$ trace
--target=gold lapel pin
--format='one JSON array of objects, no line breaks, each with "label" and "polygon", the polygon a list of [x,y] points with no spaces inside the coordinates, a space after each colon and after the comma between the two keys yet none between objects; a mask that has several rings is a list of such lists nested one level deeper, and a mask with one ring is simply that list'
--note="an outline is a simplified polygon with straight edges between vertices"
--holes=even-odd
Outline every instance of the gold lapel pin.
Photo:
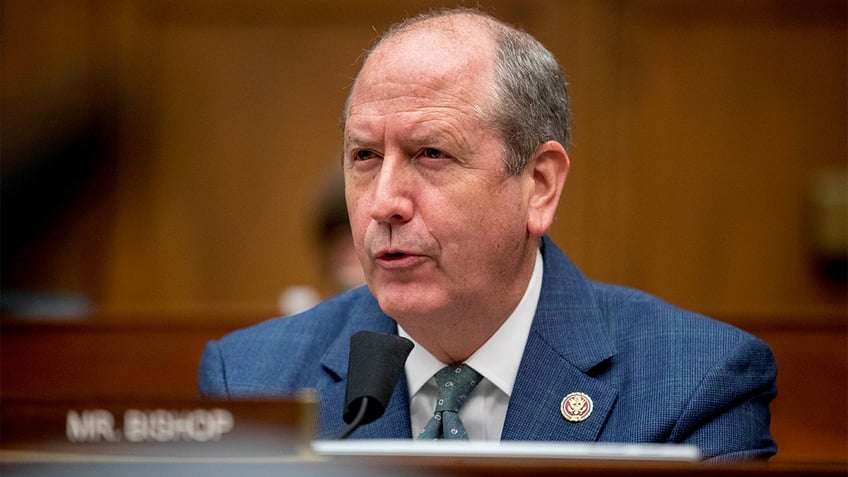
[{"label": "gold lapel pin", "polygon": [[586,420],[592,412],[593,408],[593,403],[590,397],[584,393],[580,392],[572,392],[563,398],[561,402],[560,409],[562,414],[565,419],[571,422],[580,422]]}]

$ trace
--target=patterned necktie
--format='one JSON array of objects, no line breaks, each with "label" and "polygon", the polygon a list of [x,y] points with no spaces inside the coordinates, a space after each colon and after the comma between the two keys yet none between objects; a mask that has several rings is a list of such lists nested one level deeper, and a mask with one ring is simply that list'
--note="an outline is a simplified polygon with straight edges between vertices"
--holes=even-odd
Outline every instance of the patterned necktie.
[{"label": "patterned necktie", "polygon": [[435,376],[438,391],[435,411],[433,416],[419,435],[418,439],[468,439],[467,432],[459,418],[458,412],[468,395],[481,379],[481,375],[466,364],[447,366],[439,371]]}]

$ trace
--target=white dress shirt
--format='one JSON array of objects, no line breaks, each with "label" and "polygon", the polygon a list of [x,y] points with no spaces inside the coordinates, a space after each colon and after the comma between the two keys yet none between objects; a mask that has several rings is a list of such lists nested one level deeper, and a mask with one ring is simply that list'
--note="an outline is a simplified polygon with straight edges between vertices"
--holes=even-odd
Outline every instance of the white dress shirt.
[{"label": "white dress shirt", "polygon": [[[496,441],[500,440],[508,405],[533,318],[538,304],[542,284],[543,266],[541,253],[537,251],[533,273],[523,297],[514,311],[495,333],[472,355],[465,362],[483,376],[483,380],[474,389],[460,410],[460,417],[467,431],[470,440],[483,440]],[[447,364],[439,361],[398,326],[400,336],[411,339],[415,344],[405,364],[405,371],[409,388],[412,437],[416,438],[434,413],[437,390],[434,375]]]}]

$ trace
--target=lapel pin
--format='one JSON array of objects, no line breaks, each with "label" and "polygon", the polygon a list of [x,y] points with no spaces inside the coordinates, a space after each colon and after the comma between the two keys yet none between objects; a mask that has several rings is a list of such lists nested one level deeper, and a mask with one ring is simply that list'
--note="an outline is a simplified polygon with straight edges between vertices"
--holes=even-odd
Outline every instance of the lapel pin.
[{"label": "lapel pin", "polygon": [[593,409],[593,403],[590,397],[584,393],[580,392],[572,392],[563,398],[561,402],[560,409],[562,414],[565,419],[571,422],[580,422],[586,420],[590,415]]}]

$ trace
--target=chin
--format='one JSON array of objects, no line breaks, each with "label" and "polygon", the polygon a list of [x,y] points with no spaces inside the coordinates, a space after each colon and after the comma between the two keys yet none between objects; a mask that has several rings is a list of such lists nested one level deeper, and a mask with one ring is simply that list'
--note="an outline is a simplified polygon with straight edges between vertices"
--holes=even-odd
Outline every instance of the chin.
[{"label": "chin", "polygon": [[446,311],[452,307],[459,295],[455,290],[457,285],[445,277],[425,267],[419,267],[411,273],[375,273],[370,275],[369,283],[372,293],[377,299],[384,312],[393,318],[406,317],[423,317],[444,315]]},{"label": "chin", "polygon": [[380,301],[380,308],[389,316],[401,322],[408,319],[412,320],[424,318],[438,313],[439,307],[430,307],[423,304],[399,303],[388,301]]},{"label": "chin", "polygon": [[375,294],[380,306],[384,313],[397,320],[402,324],[404,320],[412,320],[434,316],[438,316],[442,310],[446,308],[445,300],[430,296],[425,293],[410,291],[402,292],[396,291],[388,292],[384,290],[380,293]]}]

